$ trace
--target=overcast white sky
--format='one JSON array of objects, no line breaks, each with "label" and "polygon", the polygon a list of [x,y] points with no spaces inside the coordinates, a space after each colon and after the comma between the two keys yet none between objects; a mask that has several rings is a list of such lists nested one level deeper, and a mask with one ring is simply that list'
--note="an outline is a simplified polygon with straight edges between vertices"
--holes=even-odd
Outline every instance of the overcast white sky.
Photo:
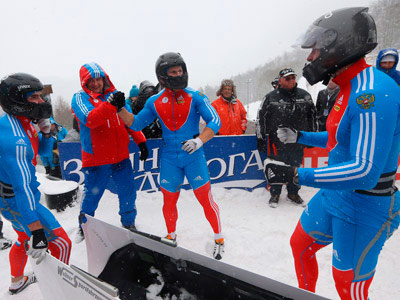
[{"label": "overcast white sky", "polygon": [[128,93],[132,84],[137,84],[144,80],[149,80],[155,83],[154,64],[159,55],[167,51],[181,52],[187,64],[189,73],[189,86],[196,89],[207,84],[214,85],[219,83],[221,79],[230,77],[264,64],[286,50],[290,50],[290,46],[303,31],[317,18],[328,11],[344,7],[368,5],[372,1],[364,0],[333,0],[329,1],[313,0],[203,0],[199,1],[181,0],[96,0],[79,1],[75,0],[58,1],[52,0],[20,0],[16,1],[2,1],[0,24],[1,28],[0,67],[0,77],[15,72],[24,72],[33,74],[41,79],[43,83],[53,83],[54,96],[61,95],[69,102],[73,93],[80,89],[78,73],[81,66],[85,63],[94,61],[100,64],[110,76],[116,88]]}]

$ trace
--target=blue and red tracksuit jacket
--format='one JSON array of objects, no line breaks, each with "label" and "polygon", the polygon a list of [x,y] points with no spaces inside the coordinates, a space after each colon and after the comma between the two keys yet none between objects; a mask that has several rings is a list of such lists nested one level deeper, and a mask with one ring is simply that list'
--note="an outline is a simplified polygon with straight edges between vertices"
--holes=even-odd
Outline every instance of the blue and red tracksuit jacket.
[{"label": "blue and red tracksuit jacket", "polygon": [[[169,89],[164,89],[157,94],[149,98],[146,103],[144,109],[140,111],[138,115],[135,115],[134,121],[130,128],[134,130],[141,130],[157,118],[159,119],[162,127],[162,136],[165,144],[163,148],[163,153],[164,159],[167,155],[169,158],[190,159],[196,156],[189,154],[182,149],[182,142],[193,138],[199,135],[200,115],[206,123],[208,127],[217,133],[221,125],[220,118],[208,99],[205,95],[190,88],[185,88],[175,92]],[[201,149],[195,152],[203,152]]]},{"label": "blue and red tracksuit jacket", "polygon": [[0,209],[8,210],[11,205],[10,201],[15,202],[18,212],[28,225],[40,219],[38,214],[36,208],[40,200],[40,193],[38,189],[39,184],[35,174],[36,158],[39,145],[39,139],[37,131],[33,126],[30,119],[18,116],[18,117],[5,113],[0,118],[0,181],[5,184],[11,185],[15,196],[8,199],[0,197]]},{"label": "blue and red tracksuit jacket", "polygon": [[328,166],[316,169],[310,168],[298,168],[299,184],[320,188],[343,190],[368,190],[374,188],[382,174],[396,172],[400,149],[400,89],[396,82],[361,59],[336,77],[334,81],[340,86],[340,92],[327,121],[327,132],[303,132],[298,142],[309,145],[326,148],[329,150]]},{"label": "blue and red tracksuit jacket", "polygon": [[[147,140],[141,131],[136,132],[127,128],[121,119],[118,115],[115,107],[106,101],[109,95],[117,91],[105,71],[97,63],[90,63],[82,66],[80,70],[80,78],[82,89],[73,96],[71,105],[72,111],[79,122],[80,130],[80,136],[82,148],[82,161],[83,167],[89,167],[117,163],[129,157],[129,151],[128,147],[131,135],[135,142],[139,144]],[[95,93],[86,88],[87,81],[91,78],[100,78],[104,78],[104,90],[103,94]]]}]

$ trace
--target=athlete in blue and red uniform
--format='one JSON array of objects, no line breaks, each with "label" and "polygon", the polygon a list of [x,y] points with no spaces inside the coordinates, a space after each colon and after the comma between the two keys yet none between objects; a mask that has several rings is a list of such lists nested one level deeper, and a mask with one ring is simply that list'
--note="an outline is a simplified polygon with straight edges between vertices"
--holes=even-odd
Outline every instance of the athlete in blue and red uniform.
[{"label": "athlete in blue and red uniform", "polygon": [[[110,103],[122,98],[125,104],[125,97],[123,93],[116,90],[107,73],[96,63],[82,65],[80,72],[80,80],[82,89],[73,96],[71,105],[73,113],[79,122],[82,153],[82,164],[85,177],[85,185],[80,217],[84,214],[94,216],[100,200],[110,180],[114,180],[119,200],[119,214],[123,227],[132,230],[136,230],[135,221],[137,212],[135,204],[136,198],[136,191],[134,183],[134,175],[131,163],[129,159],[129,134],[138,145],[142,153],[139,159],[144,160],[148,157],[142,154],[147,152],[146,139],[141,131],[136,132],[127,128],[118,115],[116,107]],[[81,227],[75,240],[79,243],[84,237]]]},{"label": "athlete in blue and red uniform", "polygon": [[[215,236],[214,258],[221,259],[223,251],[224,240],[221,233],[221,224],[218,205],[214,202],[210,189],[210,181],[207,164],[202,145],[213,137],[218,131],[221,125],[219,116],[205,95],[197,91],[187,88],[188,76],[185,62],[179,53],[165,53],[159,57],[156,63],[156,72],[159,82],[165,89],[148,99],[143,110],[137,115],[133,115],[124,110],[119,114],[132,130],[139,130],[147,126],[156,118],[160,120],[162,127],[162,135],[164,142],[161,158],[160,185],[164,198],[163,212],[168,232],[167,238],[175,240],[176,223],[178,216],[176,205],[184,178],[186,176],[198,200],[203,207],[206,217],[213,229]],[[208,124],[199,136],[199,126],[200,116]]]},{"label": "athlete in blue and red uniform", "polygon": [[[315,253],[320,249],[333,243],[333,275],[338,293],[341,299],[368,299],[368,290],[374,276],[379,254],[385,242],[399,225],[400,195],[395,186],[395,179],[400,149],[400,89],[392,79],[365,62],[364,56],[376,47],[376,29],[374,21],[365,8],[349,8],[331,12],[314,22],[300,45],[304,48],[312,48],[312,52],[307,59],[310,63],[304,67],[303,74],[312,85],[323,79],[326,83],[331,76],[340,87],[340,92],[327,121],[327,132],[314,133],[308,132],[296,132],[288,128],[278,129],[278,136],[283,143],[297,142],[309,145],[327,148],[329,152],[328,166],[321,168],[296,168],[272,164],[266,165],[266,176],[270,183],[293,181],[321,189],[309,202],[291,238],[291,244],[299,286],[314,293],[318,276],[318,267]],[[284,176],[279,176],[278,170],[283,172]]]},{"label": "athlete in blue and red uniform", "polygon": [[[7,77],[0,82],[0,104],[5,112],[0,119],[0,162],[0,209],[3,216],[10,221],[18,236],[18,240],[13,244],[9,255],[11,270],[12,283],[8,291],[12,294],[19,293],[30,284],[36,281],[34,274],[24,275],[24,270],[27,260],[27,254],[31,254],[38,264],[44,258],[46,250],[50,249],[51,255],[68,264],[71,250],[71,242],[67,234],[49,210],[40,203],[40,192],[38,188],[39,184],[35,175],[36,158],[39,146],[39,136],[33,125],[32,120],[36,121],[50,118],[52,110],[50,103],[45,103],[41,96],[42,84],[38,79],[28,74],[16,73]],[[29,245],[29,251],[25,250],[25,244]],[[48,125],[48,132],[50,132],[50,123],[47,119]]]}]

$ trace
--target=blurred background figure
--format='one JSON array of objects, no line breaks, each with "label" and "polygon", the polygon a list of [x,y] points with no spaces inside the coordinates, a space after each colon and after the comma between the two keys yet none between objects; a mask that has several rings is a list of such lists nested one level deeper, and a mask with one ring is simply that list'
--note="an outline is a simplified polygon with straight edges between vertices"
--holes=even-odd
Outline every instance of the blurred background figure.
[{"label": "blurred background figure", "polygon": [[47,102],[50,103],[51,103],[51,94],[53,93],[52,86],[51,84],[46,84],[44,85],[43,86],[42,95],[42,99]]},{"label": "blurred background figure", "polygon": [[388,48],[380,51],[377,57],[376,66],[377,69],[384,72],[394,79],[399,86],[400,84],[400,72],[396,70],[397,65],[399,56],[398,57],[398,52],[396,49],[392,48]]},{"label": "blurred background figure", "polygon": [[275,77],[273,81],[272,80],[271,84],[273,88],[273,89],[277,89],[279,86],[279,78],[277,77]]},{"label": "blurred background figure", "polygon": [[326,131],[326,121],[331,110],[332,109],[340,90],[337,84],[332,81],[332,78],[328,84],[326,89],[322,90],[318,93],[316,104],[316,116],[318,124],[318,131]]},{"label": "blurred background figure", "polygon": [[[45,168],[46,174],[55,177],[62,179],[61,170],[59,159],[58,148],[57,143],[63,141],[66,136],[68,132],[64,127],[60,125],[50,116],[51,129],[48,138],[40,138],[38,155],[39,154]],[[44,135],[42,132],[39,134]]]},{"label": "blurred background figure", "polygon": [[218,132],[219,135],[239,135],[243,134],[246,130],[247,124],[246,111],[243,105],[239,99],[237,99],[236,87],[233,81],[228,79],[223,79],[220,86],[216,94],[216,95],[220,97],[212,102],[212,106],[214,107],[218,114],[221,120],[221,126]]},{"label": "blurred background figure", "polygon": [[[139,91],[137,99],[131,106],[132,111],[129,111],[136,115],[143,109],[148,99],[152,96],[158,93],[157,88],[154,84],[149,81],[145,80],[140,83]],[[147,139],[156,138],[162,138],[162,128],[159,119],[155,118],[153,122],[147,126],[142,130],[143,133]]]},{"label": "blurred background figure", "polygon": [[80,140],[80,130],[79,123],[73,113],[73,125],[72,129],[69,130],[66,136],[62,141],[63,142],[79,142]]},{"label": "blurred background figure", "polygon": [[133,85],[129,93],[129,97],[126,99],[126,103],[129,107],[133,107],[133,106],[137,100],[138,99],[139,91],[138,87],[135,85]]}]

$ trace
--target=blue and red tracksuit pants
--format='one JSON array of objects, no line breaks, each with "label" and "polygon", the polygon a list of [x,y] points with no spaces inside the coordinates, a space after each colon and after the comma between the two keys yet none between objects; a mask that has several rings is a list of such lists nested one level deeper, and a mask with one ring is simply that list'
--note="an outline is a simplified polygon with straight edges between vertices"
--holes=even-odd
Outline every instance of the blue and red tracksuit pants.
[{"label": "blue and red tracksuit pants", "polygon": [[181,185],[183,184],[185,176],[192,188],[197,199],[202,206],[206,217],[212,228],[216,238],[221,238],[221,223],[218,205],[214,201],[212,196],[208,169],[203,150],[199,150],[190,155],[184,154],[185,159],[178,159],[164,154],[161,159],[160,184],[164,199],[163,211],[168,233],[174,233],[176,229],[176,224],[178,217],[178,213],[176,205],[179,197]]},{"label": "blue and red tracksuit pants", "polygon": [[119,200],[119,213],[122,225],[127,226],[134,225],[137,212],[135,204],[136,198],[136,190],[134,182],[134,175],[131,163],[129,159],[126,159],[118,163],[84,168],[83,169],[85,176],[85,181],[84,194],[80,213],[84,213],[89,215],[94,216],[100,200],[110,180],[113,180],[115,184],[116,189]]},{"label": "blue and red tracksuit pants", "polygon": [[372,281],[380,252],[385,242],[399,226],[400,216],[400,195],[398,191],[392,196],[371,196],[348,191],[320,190],[310,201],[303,213],[290,241],[294,258],[295,266],[299,287],[314,292],[318,276],[318,266],[315,252],[332,243],[333,249],[332,261],[333,275],[337,291],[341,299],[368,299],[368,289]]},{"label": "blue and red tracksuit pants", "polygon": [[[12,223],[13,228],[19,237],[10,250],[9,257],[11,272],[11,276],[14,278],[24,275],[24,271],[27,260],[27,256],[24,245],[30,239],[31,233],[26,222],[19,212],[18,209],[15,197],[7,199],[0,199],[0,208],[3,216]],[[67,264],[69,263],[70,254],[72,245],[71,241],[66,233],[54,216],[46,207],[39,203],[36,203],[36,211],[45,232],[48,242],[48,248],[52,256]]]}]

